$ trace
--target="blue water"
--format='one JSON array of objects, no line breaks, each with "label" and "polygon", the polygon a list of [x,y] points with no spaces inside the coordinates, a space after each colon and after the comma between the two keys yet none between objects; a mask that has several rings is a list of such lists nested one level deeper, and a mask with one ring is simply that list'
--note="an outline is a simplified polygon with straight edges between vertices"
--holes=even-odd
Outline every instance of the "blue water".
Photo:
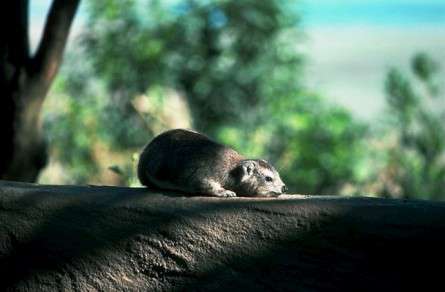
[{"label": "blue water", "polygon": [[394,1],[364,0],[360,1],[310,0],[305,0],[302,5],[295,5],[296,9],[303,12],[303,23],[310,26],[343,25],[354,25],[358,24],[367,25],[390,26],[413,26],[422,25],[445,26],[445,0]]}]

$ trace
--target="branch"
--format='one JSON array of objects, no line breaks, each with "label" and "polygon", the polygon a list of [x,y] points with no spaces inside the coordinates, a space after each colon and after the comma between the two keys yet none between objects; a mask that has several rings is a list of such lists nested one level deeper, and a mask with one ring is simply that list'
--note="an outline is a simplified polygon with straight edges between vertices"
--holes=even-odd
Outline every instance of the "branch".
[{"label": "branch", "polygon": [[[0,18],[4,20],[4,24],[1,28],[2,42],[0,42],[0,68],[2,75],[7,77],[6,79],[11,78],[15,71],[24,65],[28,62],[29,54],[28,25],[28,18],[29,0],[18,0],[16,1],[6,1],[2,6],[0,13]],[[14,71],[7,70],[11,65],[14,69]]]},{"label": "branch", "polygon": [[33,61],[32,73],[41,81],[43,81],[45,85],[49,86],[54,78],[60,66],[63,54],[73,19],[78,7],[80,0],[54,0],[51,6],[44,30],[42,38]]}]

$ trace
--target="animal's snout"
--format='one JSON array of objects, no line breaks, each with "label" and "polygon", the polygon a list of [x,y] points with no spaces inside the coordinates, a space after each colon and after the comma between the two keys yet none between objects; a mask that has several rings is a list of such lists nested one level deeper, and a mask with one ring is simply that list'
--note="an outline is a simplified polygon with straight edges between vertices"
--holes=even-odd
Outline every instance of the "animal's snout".
[{"label": "animal's snout", "polygon": [[284,193],[288,190],[285,184],[284,186],[283,184],[282,189],[282,193]]}]

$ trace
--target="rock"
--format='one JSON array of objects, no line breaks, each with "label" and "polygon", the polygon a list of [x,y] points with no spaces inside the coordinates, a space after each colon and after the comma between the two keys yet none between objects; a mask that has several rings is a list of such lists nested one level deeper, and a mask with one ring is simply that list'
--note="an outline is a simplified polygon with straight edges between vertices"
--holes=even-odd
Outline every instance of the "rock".
[{"label": "rock", "polygon": [[445,204],[419,201],[407,201],[359,197],[281,196],[277,198],[231,198],[185,197],[172,193],[154,193],[144,188],[97,187],[89,186],[43,186],[2,181],[0,187],[0,290],[25,291],[55,290],[60,291],[207,291],[211,290],[232,291],[244,290],[267,291],[374,291],[427,290],[442,283],[442,268],[445,258]]}]

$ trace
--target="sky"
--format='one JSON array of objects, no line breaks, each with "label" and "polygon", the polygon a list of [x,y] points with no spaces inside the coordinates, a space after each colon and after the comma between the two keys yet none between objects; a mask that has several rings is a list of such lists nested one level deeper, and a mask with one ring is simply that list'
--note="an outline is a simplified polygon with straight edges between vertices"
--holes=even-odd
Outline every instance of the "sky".
[{"label": "sky", "polygon": [[362,25],[385,26],[416,26],[420,24],[425,25],[445,25],[445,0],[389,0],[385,1],[381,0],[303,0],[302,4],[305,15],[305,21],[308,25],[315,26],[350,25],[360,24]]},{"label": "sky", "polygon": [[393,67],[408,70],[410,58],[416,53],[421,51],[428,53],[445,67],[445,0],[335,0],[304,0],[301,10],[303,14],[302,24],[305,30],[306,40],[301,47],[307,58],[306,83],[309,87],[325,96],[332,102],[346,107],[351,110],[356,117],[365,120],[377,120],[384,109],[384,93],[383,89],[386,71]]},{"label": "sky", "polygon": [[[310,87],[326,96],[332,102],[347,107],[359,118],[368,120],[376,118],[383,109],[384,103],[383,85],[385,74],[390,67],[406,68],[410,58],[418,51],[428,52],[445,66],[445,0],[302,0],[298,1],[288,0],[295,2],[295,9],[302,12],[302,24],[306,37],[301,47],[307,58],[306,82]],[[50,0],[31,0],[30,12],[31,24],[31,43],[36,44],[42,29]],[[84,2],[82,0],[80,9],[73,26],[72,36],[79,32],[85,19]]]}]

